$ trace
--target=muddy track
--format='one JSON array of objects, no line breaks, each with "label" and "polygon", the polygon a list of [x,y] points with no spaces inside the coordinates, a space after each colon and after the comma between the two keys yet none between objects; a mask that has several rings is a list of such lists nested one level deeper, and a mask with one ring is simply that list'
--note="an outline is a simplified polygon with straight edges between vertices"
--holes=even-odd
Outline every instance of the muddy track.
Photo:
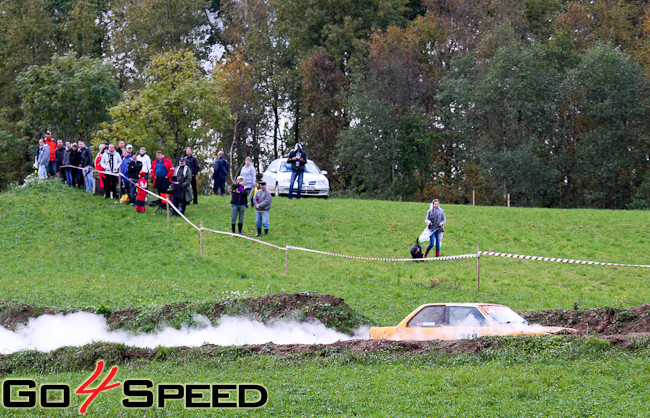
[{"label": "muddy track", "polygon": [[[242,315],[268,323],[282,319],[303,320],[318,320],[330,327],[347,333],[365,322],[365,317],[352,310],[341,298],[310,293],[272,295],[260,298],[233,300],[195,306],[183,304],[167,305],[153,312],[144,313],[136,309],[107,312],[103,312],[111,329],[127,329],[129,324],[138,324],[146,329],[169,323],[198,313],[216,321],[221,315]],[[650,338],[650,304],[625,309],[603,308],[526,312],[522,314],[530,323],[573,328],[584,339],[594,336],[607,340],[617,346],[633,348],[639,338]],[[479,338],[471,340],[418,342],[414,341],[353,340],[326,344],[289,344],[285,345],[271,344],[241,346],[240,350],[245,353],[253,353],[283,355],[300,354],[326,356],[348,351],[366,353],[387,350],[397,353],[424,354],[433,352],[440,353],[473,353],[489,348],[498,349],[498,343],[489,338]],[[0,325],[12,330],[32,317],[48,314],[65,313],[59,310],[35,307],[25,304],[0,304]],[[129,358],[155,358],[158,350],[132,349],[121,354]],[[206,355],[218,352],[224,348],[216,346],[204,346],[199,349]]]}]

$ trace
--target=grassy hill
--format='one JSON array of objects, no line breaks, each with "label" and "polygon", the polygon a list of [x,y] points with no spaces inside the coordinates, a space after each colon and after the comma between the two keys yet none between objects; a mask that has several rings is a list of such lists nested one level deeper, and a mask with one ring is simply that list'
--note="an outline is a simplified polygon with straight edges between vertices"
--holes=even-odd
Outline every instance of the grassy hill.
[{"label": "grassy hill", "polygon": [[[150,207],[145,214],[136,214],[135,209],[49,181],[31,184],[5,193],[0,200],[0,249],[3,260],[0,264],[0,299],[53,307],[104,307],[115,309],[154,307],[175,302],[204,302],[234,297],[310,291],[343,297],[350,306],[368,316],[375,324],[394,324],[420,303],[439,301],[475,301],[504,303],[519,311],[570,308],[576,303],[582,308],[605,306],[627,307],[650,302],[650,269],[562,264],[481,256],[481,289],[476,290],[476,259],[418,263],[351,260],[291,250],[288,257],[289,273],[285,278],[285,252],[238,238],[207,233],[204,238],[205,258],[200,259],[199,234],[179,218],[174,218],[169,232],[165,215],[154,216]],[[634,264],[650,264],[650,211],[566,210],[444,205],[448,220],[441,255],[476,253],[478,245],[482,250]],[[287,200],[274,198],[268,241],[281,246],[290,245],[358,256],[406,258],[411,245],[424,226],[427,204],[360,200],[320,199]],[[229,198],[202,197],[198,206],[188,207],[187,216],[198,224],[201,219],[206,227],[227,231],[231,228]],[[243,232],[251,237],[254,233],[254,212],[248,209]]]},{"label": "grassy hill", "polygon": [[[198,233],[176,217],[169,232],[166,217],[135,213],[134,209],[50,181],[30,184],[0,195],[0,301],[72,310],[90,307],[101,311],[133,308],[154,310],[173,302],[199,303],[242,297],[310,291],[341,297],[374,325],[393,325],[420,303],[436,301],[479,301],[505,303],[520,311],[579,307],[632,306],[650,302],[650,269],[575,265],[481,257],[481,290],[476,291],[476,259],[419,263],[368,262],[289,251],[289,274],[285,277],[285,252],[237,238],[206,234],[204,259],[200,258]],[[251,352],[241,348],[158,349],[152,358],[137,358],[137,351],[120,345],[93,344],[82,348],[60,349],[48,354],[26,351],[0,357],[0,378],[32,377],[40,383],[65,382],[75,389],[90,376],[96,358],[121,366],[116,379],[145,378],[160,382],[253,382],[265,385],[271,398],[262,410],[186,410],[181,401],[173,401],[164,409],[153,409],[151,414],[220,415],[326,415],[407,416],[443,414],[448,416],[585,415],[647,414],[647,377],[650,373],[647,336],[622,349],[598,338],[555,337],[485,339],[482,350],[446,355],[436,351],[412,356],[395,349],[362,354],[333,348],[286,356]],[[650,212],[530,209],[444,205],[448,220],[442,255],[476,253],[476,249],[622,263],[649,264]],[[354,200],[279,199],[273,199],[270,242],[360,256],[408,257],[408,249],[421,230],[428,204]],[[188,217],[213,229],[229,230],[229,199],[202,196],[199,206],[188,208]],[[126,410],[120,406],[120,392],[115,390],[101,394],[88,410],[103,416],[126,415],[140,416],[149,410]],[[53,413],[73,416],[85,398],[73,394],[72,407]],[[244,232],[252,236],[254,216],[247,212]],[[42,415],[40,408],[26,412]]]}]

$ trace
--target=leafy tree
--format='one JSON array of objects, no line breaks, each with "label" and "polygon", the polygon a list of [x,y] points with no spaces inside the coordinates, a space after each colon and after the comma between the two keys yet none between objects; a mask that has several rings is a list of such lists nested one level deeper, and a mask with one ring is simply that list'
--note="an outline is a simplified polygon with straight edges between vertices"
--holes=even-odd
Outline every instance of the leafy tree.
[{"label": "leafy tree", "polygon": [[650,85],[639,65],[628,56],[610,45],[600,44],[590,50],[582,57],[582,61],[567,81],[566,90],[572,93],[572,105],[578,133],[576,156],[576,179],[583,192],[581,204],[591,207],[626,208],[648,172],[648,157],[650,153],[650,142],[648,134],[648,96]]},{"label": "leafy tree", "polygon": [[333,156],[332,151],[336,146],[338,135],[345,123],[344,114],[343,92],[346,87],[347,80],[345,76],[334,64],[333,60],[323,50],[306,59],[301,67],[303,83],[303,100],[307,115],[305,119],[302,140],[308,151],[309,157],[318,163],[321,168],[335,175],[334,166],[335,162]]},{"label": "leafy tree", "polygon": [[96,134],[96,139],[113,141],[123,139],[154,150],[161,149],[169,156],[173,158],[184,155],[184,149],[189,146],[207,149],[215,145],[215,138],[224,127],[229,117],[227,110],[222,101],[219,87],[214,78],[206,77],[198,60],[192,52],[185,50],[180,50],[154,56],[145,71],[146,83],[142,90],[133,94],[114,107],[110,111],[113,121]]},{"label": "leafy tree", "polygon": [[211,6],[211,2],[207,0],[115,0],[111,6],[110,21],[111,31],[109,56],[117,66],[121,86],[140,85],[143,80],[141,76],[143,70],[153,56],[160,53],[184,48],[194,52],[198,57],[204,57],[207,53],[206,45],[209,34],[209,27],[206,12]]},{"label": "leafy tree", "polygon": [[77,58],[71,54],[60,56],[54,55],[50,65],[31,66],[17,77],[22,99],[22,108],[28,121],[37,129],[43,130],[50,129],[58,137],[75,141],[89,138],[100,123],[108,120],[108,108],[119,99],[120,92],[110,64],[97,59]]},{"label": "leafy tree", "polygon": [[45,6],[48,3],[44,0],[0,0],[0,54],[0,97],[0,109],[7,109],[6,117],[15,122],[20,116],[20,95],[16,82],[16,76],[30,65],[43,64],[48,62],[55,48],[53,28],[54,23]]}]

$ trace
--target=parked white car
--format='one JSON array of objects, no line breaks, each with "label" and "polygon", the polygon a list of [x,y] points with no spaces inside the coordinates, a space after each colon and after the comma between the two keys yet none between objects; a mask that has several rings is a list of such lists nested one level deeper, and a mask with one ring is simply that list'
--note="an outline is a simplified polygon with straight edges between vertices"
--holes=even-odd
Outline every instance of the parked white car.
[{"label": "parked white car", "polygon": [[[287,158],[280,158],[273,161],[267,168],[263,175],[262,180],[266,182],[268,191],[276,196],[283,195],[288,195],[292,171],[291,164],[287,162]],[[301,196],[316,196],[329,197],[329,181],[325,176],[328,171],[321,171],[313,161],[308,159],[305,168]],[[295,196],[297,192],[297,181],[296,179],[293,192]]]}]

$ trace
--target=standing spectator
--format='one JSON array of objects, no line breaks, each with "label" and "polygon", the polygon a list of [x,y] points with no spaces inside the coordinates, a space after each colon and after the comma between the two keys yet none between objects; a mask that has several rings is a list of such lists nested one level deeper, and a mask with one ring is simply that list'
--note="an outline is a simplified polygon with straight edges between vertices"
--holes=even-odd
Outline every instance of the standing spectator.
[{"label": "standing spectator", "polygon": [[108,199],[111,194],[113,199],[116,199],[116,204],[118,198],[116,189],[118,177],[120,170],[120,166],[123,158],[116,152],[114,144],[109,144],[108,151],[105,151],[101,159],[101,165],[104,169],[105,172],[115,174],[113,175],[106,175],[104,181],[104,197]]},{"label": "standing spectator", "polygon": [[79,141],[80,161],[79,167],[83,168],[82,169],[82,174],[84,179],[85,185],[85,191],[88,193],[92,193],[94,184],[93,169],[92,171],[93,160],[92,155],[90,149],[86,146],[85,141],[81,140]]},{"label": "standing spectator", "polygon": [[252,160],[250,157],[246,157],[245,164],[242,168],[240,174],[244,179],[244,186],[252,201],[252,195],[251,191],[256,183],[257,183],[256,178],[256,170],[252,164]]},{"label": "standing spectator", "polygon": [[133,146],[132,144],[128,144],[126,147],[126,151],[130,154],[128,155],[132,155],[134,154],[133,150]]},{"label": "standing spectator", "polygon": [[101,162],[101,160],[105,151],[106,147],[106,144],[100,144],[99,147],[99,151],[95,158],[95,167],[100,174],[98,175],[100,184],[100,188],[101,188],[105,190],[105,186],[104,181],[106,176],[100,173],[104,171],[103,165],[102,167]]},{"label": "standing spectator", "polygon": [[69,164],[73,167],[68,167],[68,171],[65,173],[69,173],[70,178],[68,180],[69,186],[75,187],[81,187],[81,171],[77,167],[79,166],[81,157],[76,143],[73,143],[70,150],[69,157]]},{"label": "standing spectator", "polygon": [[153,179],[153,184],[156,188],[159,194],[167,193],[169,186],[169,184],[174,172],[174,167],[171,161],[164,156],[163,152],[159,150],[156,153],[156,159],[152,162],[151,171]]},{"label": "standing spectator", "polygon": [[180,209],[183,214],[185,213],[186,204],[193,200],[191,184],[192,178],[192,173],[190,169],[186,164],[187,159],[183,157],[179,161],[179,167],[176,173],[179,185],[181,186],[180,201]]},{"label": "standing spectator", "polygon": [[[68,166],[70,165],[70,155],[72,149],[71,146],[66,145],[63,151],[63,155],[61,161],[62,165],[65,167],[61,169],[63,172],[63,180],[71,186],[71,172],[72,168]],[[67,141],[66,144],[70,144]]]},{"label": "standing spectator", "polygon": [[[61,167],[64,165],[63,161],[64,153],[67,147],[68,146],[64,147],[62,140],[57,140],[57,146],[55,152],[55,157],[57,164],[58,170],[57,174],[64,183],[66,179],[65,176],[65,169]],[[70,145],[67,142],[66,145]]]},{"label": "standing spectator", "polygon": [[199,162],[197,157],[193,155],[193,151],[191,147],[187,147],[186,152],[187,155],[186,160],[186,165],[188,166],[192,173],[191,185],[193,197],[193,201],[194,205],[198,205],[198,199],[197,182],[196,178],[200,170]]},{"label": "standing spectator", "polygon": [[[181,184],[180,184],[176,175],[172,175],[171,183],[168,189],[169,195],[171,195],[171,201],[173,205],[177,208],[183,213],[181,206],[182,194],[183,188]],[[179,216],[175,210],[172,210],[171,216]]]},{"label": "standing spectator", "polygon": [[130,203],[132,206],[135,205],[137,189],[136,184],[139,180],[139,174],[143,171],[143,166],[142,162],[137,160],[136,156],[134,155],[127,164],[127,169],[128,177],[130,181],[127,183]]},{"label": "standing spectator", "polygon": [[307,156],[299,142],[295,144],[294,150],[291,151],[289,155],[288,162],[292,164],[292,171],[289,190],[288,198],[292,200],[293,194],[294,181],[298,178],[298,183],[297,198],[300,199],[301,198],[301,194],[303,178],[305,167],[307,160]]},{"label": "standing spectator", "polygon": [[246,190],[244,186],[244,180],[242,176],[239,176],[236,183],[232,185],[231,210],[231,221],[232,233],[235,233],[235,223],[239,217],[238,229],[239,233],[241,235],[243,226],[245,212],[247,205],[248,192]]},{"label": "standing spectator", "polygon": [[264,236],[268,235],[270,225],[269,220],[269,212],[271,208],[272,198],[270,193],[266,189],[266,182],[260,182],[260,187],[253,199],[256,210],[256,224],[257,232],[256,237],[260,236],[262,225],[264,228]]},{"label": "standing spectator", "polygon": [[50,152],[49,146],[45,142],[45,138],[39,138],[39,145],[38,149],[37,156],[38,178],[48,178],[48,168]]},{"label": "standing spectator", "polygon": [[147,194],[145,190],[148,188],[148,182],[146,178],[145,179],[146,174],[143,170],[139,174],[139,178],[136,199],[136,211],[139,213],[144,213],[146,208],[145,202],[147,198]]},{"label": "standing spectator", "polygon": [[219,189],[221,196],[225,195],[225,183],[229,168],[229,164],[224,157],[224,152],[219,150],[218,154],[217,159],[214,164],[214,169],[213,178],[214,182],[213,186],[213,190],[215,194],[219,194]]},{"label": "standing spectator", "polygon": [[145,173],[145,179],[148,179],[149,177],[150,170],[151,166],[151,161],[150,157],[146,154],[146,149],[145,147],[141,147],[138,154],[137,159],[138,161],[142,162],[142,169]]},{"label": "standing spectator", "polygon": [[428,225],[430,233],[430,242],[423,257],[426,258],[430,250],[435,244],[436,250],[436,257],[440,257],[440,250],[446,219],[443,209],[440,207],[438,199],[433,199],[424,222]]},{"label": "standing spectator", "polygon": [[123,154],[125,150],[125,141],[123,140],[119,140],[118,143],[118,147],[115,149],[118,154],[118,155],[123,156]]},{"label": "standing spectator", "polygon": [[130,189],[128,179],[129,179],[128,170],[128,164],[132,158],[131,154],[125,149],[122,154],[122,162],[120,166],[120,186],[121,184],[120,191],[120,196],[125,194],[130,195]]},{"label": "standing spectator", "polygon": [[45,138],[45,142],[48,147],[50,151],[49,161],[48,166],[48,172],[49,176],[55,176],[58,170],[58,167],[56,161],[56,153],[55,155],[56,148],[56,144],[52,138],[51,132],[47,131]]}]

